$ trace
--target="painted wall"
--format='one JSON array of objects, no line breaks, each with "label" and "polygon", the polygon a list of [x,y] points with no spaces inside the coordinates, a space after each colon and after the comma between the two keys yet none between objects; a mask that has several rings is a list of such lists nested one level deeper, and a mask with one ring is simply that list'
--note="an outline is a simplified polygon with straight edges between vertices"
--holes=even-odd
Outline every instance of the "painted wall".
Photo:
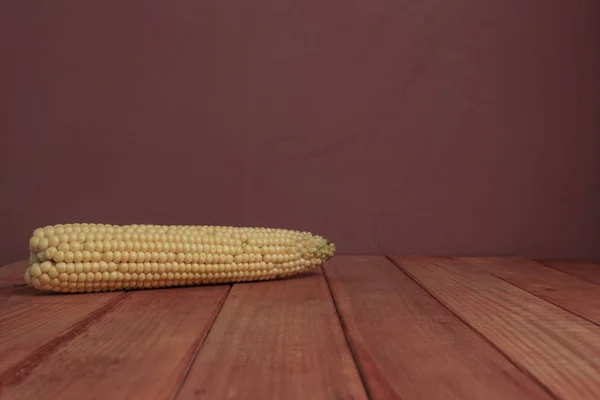
[{"label": "painted wall", "polygon": [[0,264],[26,258],[29,234],[38,226],[76,221],[124,223],[264,225],[317,231],[337,243],[340,253],[503,255],[600,258],[600,46],[600,4],[595,0],[500,1],[446,0],[171,1],[5,1],[0,3],[0,214]]}]

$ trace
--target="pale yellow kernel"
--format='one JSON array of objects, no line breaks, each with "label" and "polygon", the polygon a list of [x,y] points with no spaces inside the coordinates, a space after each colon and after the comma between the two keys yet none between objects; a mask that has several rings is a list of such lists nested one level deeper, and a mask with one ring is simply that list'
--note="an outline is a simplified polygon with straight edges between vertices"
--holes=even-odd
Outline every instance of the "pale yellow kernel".
[{"label": "pale yellow kernel", "polygon": [[84,275],[86,275],[86,279],[85,280],[91,283],[92,282],[93,282],[95,278],[95,274],[91,272],[88,272]]},{"label": "pale yellow kernel", "polygon": [[91,261],[94,262],[99,262],[103,258],[101,253],[97,251],[93,251],[91,254]]},{"label": "pale yellow kernel", "polygon": [[[102,261],[97,263],[98,265],[98,271],[102,273],[106,272],[108,269],[108,264],[105,262]],[[95,263],[91,264],[94,265]]]},{"label": "pale yellow kernel", "polygon": [[39,281],[42,285],[46,285],[50,283],[51,279],[47,274],[43,274],[39,277]]},{"label": "pale yellow kernel", "polygon": [[133,251],[130,251],[129,254],[129,262],[136,262],[137,260],[137,253]]},{"label": "pale yellow kernel", "polygon": [[111,241],[109,240],[104,240],[102,243],[102,247],[104,252],[110,251],[112,250]]},{"label": "pale yellow kernel", "polygon": [[70,250],[70,247],[68,243],[59,243],[57,248],[59,251],[66,252]]},{"label": "pale yellow kernel", "polygon": [[121,254],[121,262],[128,262],[130,261],[129,254],[131,254],[127,251],[122,251]]},{"label": "pale yellow kernel", "polygon": [[112,262],[114,257],[114,255],[112,251],[108,251],[102,254],[102,261],[108,262]]},{"label": "pale yellow kernel", "polygon": [[118,268],[118,270],[122,273],[126,273],[128,270],[128,264],[126,263],[119,263]]},{"label": "pale yellow kernel", "polygon": [[183,253],[177,253],[176,256],[175,261],[179,262],[180,263],[184,262],[185,258],[185,254]]},{"label": "pale yellow kernel", "polygon": [[138,273],[135,272],[131,274],[131,280],[133,281],[137,281],[138,277]]},{"label": "pale yellow kernel", "polygon": [[53,279],[58,277],[59,273],[56,269],[57,268],[53,267],[47,273],[50,278]]},{"label": "pale yellow kernel", "polygon": [[104,281],[108,281],[110,277],[110,273],[107,271],[103,272],[102,273],[102,280]]},{"label": "pale yellow kernel", "polygon": [[107,278],[111,281],[115,281],[117,279],[118,275],[119,274],[115,271],[111,271],[113,272],[109,272],[109,278]]},{"label": "pale yellow kernel", "polygon": [[144,262],[143,265],[143,272],[147,274],[151,272],[152,267],[150,262]]},{"label": "pale yellow kernel", "polygon": [[102,280],[103,276],[104,275],[100,272],[95,272],[94,275],[94,281],[99,282]]},{"label": "pale yellow kernel", "polygon": [[33,231],[33,236],[39,238],[43,238],[44,236],[44,230],[42,228],[38,228]]},{"label": "pale yellow kernel", "polygon": [[112,253],[112,261],[116,262],[117,263],[122,262],[122,254],[121,252],[117,250]]},{"label": "pale yellow kernel", "polygon": [[87,274],[86,274],[82,272],[77,275],[77,278],[78,282],[85,282],[87,277]]},{"label": "pale yellow kernel", "polygon": [[75,251],[73,254],[73,262],[79,262],[83,261],[83,253],[80,251]]},{"label": "pale yellow kernel", "polygon": [[81,272],[85,273],[92,272],[91,263],[87,262],[85,263],[80,263],[75,264],[75,270],[78,271],[79,269],[79,268],[78,264],[81,264]]},{"label": "pale yellow kernel", "polygon": [[159,255],[158,262],[161,263],[165,263],[167,260],[167,254],[163,252],[160,252]]},{"label": "pale yellow kernel", "polygon": [[40,238],[35,236],[30,238],[30,249],[34,252],[38,252],[38,245]]},{"label": "pale yellow kernel", "polygon": [[108,264],[107,271],[109,272],[113,272],[118,270],[118,266],[117,264],[113,262],[109,262]]},{"label": "pale yellow kernel", "polygon": [[45,258],[49,260],[53,259],[56,254],[57,250],[56,247],[48,247],[45,251]]},{"label": "pale yellow kernel", "polygon": [[134,263],[128,263],[128,272],[131,274],[135,273],[137,268],[137,265]]},{"label": "pale yellow kernel", "polygon": [[56,236],[51,236],[49,237],[48,238],[48,245],[51,247],[56,247],[59,245],[60,241],[58,237]]},{"label": "pale yellow kernel", "polygon": [[145,253],[139,251],[136,253],[134,253],[136,257],[136,261],[139,263],[143,263],[145,259]]},{"label": "pale yellow kernel", "polygon": [[55,262],[60,262],[65,260],[65,253],[59,250],[57,250],[53,258]]},{"label": "pale yellow kernel", "polygon": [[82,263],[77,263],[73,264],[73,273],[79,274],[83,272],[84,270],[84,264]]},{"label": "pale yellow kernel", "polygon": [[165,261],[169,262],[172,262],[176,260],[176,254],[172,252],[168,252],[167,255],[167,260]]},{"label": "pale yellow kernel", "polygon": [[38,251],[41,252],[46,252],[44,251],[49,247],[48,240],[46,237],[42,237],[38,242]]},{"label": "pale yellow kernel", "polygon": [[40,264],[39,265],[41,272],[45,274],[46,273],[52,268],[52,263],[49,261],[45,261]]},{"label": "pale yellow kernel", "polygon": [[39,278],[42,274],[42,269],[41,269],[39,264],[33,264],[30,269],[29,272],[32,278]]},{"label": "pale yellow kernel", "polygon": [[126,281],[130,281],[131,279],[131,274],[127,272],[125,273],[123,273],[123,280]]},{"label": "pale yellow kernel", "polygon": [[127,245],[125,241],[121,240],[119,240],[118,246],[118,250],[122,252],[126,251]]},{"label": "pale yellow kernel", "polygon": [[68,275],[68,281],[71,283],[76,283],[78,279],[78,274],[72,273]]},{"label": "pale yellow kernel", "polygon": [[67,262],[73,262],[75,257],[73,252],[72,251],[68,251],[64,253],[64,261]]},{"label": "pale yellow kernel", "polygon": [[82,261],[86,262],[90,262],[92,259],[92,253],[90,251],[86,250],[85,249],[82,253]]}]

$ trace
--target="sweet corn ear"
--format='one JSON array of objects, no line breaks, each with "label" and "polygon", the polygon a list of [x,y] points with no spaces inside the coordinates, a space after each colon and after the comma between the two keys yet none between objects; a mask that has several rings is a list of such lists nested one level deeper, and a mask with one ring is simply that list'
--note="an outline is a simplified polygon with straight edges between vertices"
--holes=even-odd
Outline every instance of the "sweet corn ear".
[{"label": "sweet corn ear", "polygon": [[317,266],[335,254],[335,245],[320,236],[294,230],[246,227],[133,225],[119,226],[100,224],[77,223],[48,226],[35,230],[29,242],[30,253],[29,264],[24,277],[27,284],[41,290],[67,293],[143,289],[245,281],[268,280],[298,274]]}]

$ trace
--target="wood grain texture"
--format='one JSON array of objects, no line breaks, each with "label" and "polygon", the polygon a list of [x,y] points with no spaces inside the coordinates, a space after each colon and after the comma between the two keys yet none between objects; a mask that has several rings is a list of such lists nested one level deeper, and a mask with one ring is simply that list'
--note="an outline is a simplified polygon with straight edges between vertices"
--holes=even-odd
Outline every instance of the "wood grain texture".
[{"label": "wood grain texture", "polygon": [[321,270],[317,269],[305,274],[283,280],[234,285],[230,294],[199,353],[179,394],[178,400],[197,399],[338,399],[366,399],[366,394],[336,314],[333,303]]},{"label": "wood grain texture", "polygon": [[0,396],[7,399],[54,399],[58,398],[77,399],[168,399],[174,396],[196,352],[228,292],[229,285],[197,288],[187,288],[130,292],[120,298],[113,308],[96,318],[76,335],[53,349],[41,359],[32,359],[29,364],[22,365],[25,371],[19,375],[0,381]]},{"label": "wood grain texture", "polygon": [[463,260],[509,283],[595,323],[600,325],[600,288],[596,285],[583,280],[566,273],[551,268],[525,258],[517,257],[468,257]]},{"label": "wood grain texture", "polygon": [[453,312],[489,340],[516,364],[533,375],[541,383],[560,399],[597,400],[600,396],[600,327],[495,277],[459,259],[436,257],[392,257],[399,267],[406,272]]},{"label": "wood grain texture", "polygon": [[12,286],[0,289],[0,362],[0,381],[5,380],[14,373],[13,368],[28,358],[35,357],[36,351],[45,351],[69,337],[83,324],[87,323],[86,318],[91,314],[100,312],[124,293],[103,293],[68,295],[59,295],[38,291],[30,287],[16,287]]},{"label": "wood grain texture", "polygon": [[492,400],[515,399],[552,399],[543,389],[529,377],[518,369],[498,351],[421,288],[384,257],[336,257],[326,264],[325,272],[340,315],[372,399],[401,399],[405,400],[422,399]]},{"label": "wood grain texture", "polygon": [[580,278],[595,284],[600,285],[600,262],[587,261],[583,260],[535,260],[547,266]]}]

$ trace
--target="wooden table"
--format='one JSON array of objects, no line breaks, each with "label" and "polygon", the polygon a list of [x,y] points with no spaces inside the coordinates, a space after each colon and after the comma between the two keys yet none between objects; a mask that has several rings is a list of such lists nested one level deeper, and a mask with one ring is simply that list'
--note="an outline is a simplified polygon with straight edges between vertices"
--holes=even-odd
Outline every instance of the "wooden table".
[{"label": "wooden table", "polygon": [[339,399],[511,399],[600,399],[600,263],[577,261],[536,261],[520,258],[479,258],[336,256],[321,269],[280,281],[142,291],[63,295],[45,294],[21,285],[25,262],[0,268],[0,399]]}]

